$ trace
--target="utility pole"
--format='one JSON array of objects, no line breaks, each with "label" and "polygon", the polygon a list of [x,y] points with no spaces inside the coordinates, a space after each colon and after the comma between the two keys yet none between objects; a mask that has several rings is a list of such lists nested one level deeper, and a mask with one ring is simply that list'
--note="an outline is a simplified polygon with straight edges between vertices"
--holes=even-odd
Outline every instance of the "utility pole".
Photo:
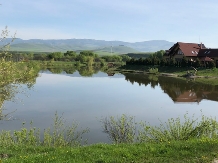
[{"label": "utility pole", "polygon": [[113,51],[112,48],[113,46],[111,44],[111,56]]}]

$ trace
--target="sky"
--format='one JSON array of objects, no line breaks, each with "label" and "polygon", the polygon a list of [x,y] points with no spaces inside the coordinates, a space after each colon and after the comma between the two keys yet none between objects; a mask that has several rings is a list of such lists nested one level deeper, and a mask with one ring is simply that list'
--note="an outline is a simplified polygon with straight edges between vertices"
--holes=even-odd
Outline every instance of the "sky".
[{"label": "sky", "polygon": [[117,41],[136,42],[154,40],[165,40],[173,42],[185,42],[196,43],[203,42],[207,47],[214,48],[218,48],[218,0],[163,0],[61,0],[5,0],[7,1],[0,0],[0,21],[1,19],[0,29],[4,29],[7,25],[11,35],[16,32],[16,37],[23,39],[70,39],[74,38],[79,39],[91,39],[113,41]]}]

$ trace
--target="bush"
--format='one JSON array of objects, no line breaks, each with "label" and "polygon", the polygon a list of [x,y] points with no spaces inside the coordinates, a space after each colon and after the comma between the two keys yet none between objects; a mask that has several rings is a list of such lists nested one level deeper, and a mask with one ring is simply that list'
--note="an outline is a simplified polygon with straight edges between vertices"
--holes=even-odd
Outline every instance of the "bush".
[{"label": "bush", "polygon": [[149,73],[152,73],[157,74],[158,72],[158,68],[149,68],[148,72],[149,70]]},{"label": "bush", "polygon": [[198,122],[198,119],[194,119],[193,115],[192,118],[188,118],[186,113],[184,116],[184,123],[181,122],[180,118],[173,119],[173,118],[169,119],[166,123],[162,123],[162,121],[159,127],[155,126],[154,127],[149,124],[145,123],[142,122],[141,125],[142,129],[139,133],[138,140],[141,142],[165,142],[181,140],[187,140],[195,138],[217,138],[218,128],[218,122],[214,119],[203,116],[201,117],[201,121]]},{"label": "bush", "polygon": [[216,67],[216,65],[214,61],[211,61],[211,63],[210,61],[208,65],[210,69],[211,67],[212,69]]},{"label": "bush", "polygon": [[[37,146],[39,145],[53,147],[73,146],[77,146],[82,144],[82,138],[83,134],[87,133],[89,129],[85,129],[81,131],[77,131],[78,125],[75,121],[71,126],[66,126],[64,122],[65,122],[62,116],[58,116],[56,112],[54,119],[54,123],[51,130],[48,128],[44,130],[44,136],[42,140],[40,137],[40,129],[35,129],[37,128],[33,127],[31,122],[31,127],[29,130],[23,127],[22,127],[20,131],[15,131],[12,133],[9,131],[2,131],[0,134],[0,146],[4,146],[29,145]],[[24,122],[23,125],[25,124]]]},{"label": "bush", "polygon": [[109,137],[109,139],[115,143],[133,143],[135,139],[136,131],[136,123],[134,122],[134,118],[130,116],[131,117],[129,117],[125,115],[120,116],[122,117],[118,117],[116,118],[112,116],[108,118],[102,119],[101,121],[103,124],[103,132],[107,133]]}]

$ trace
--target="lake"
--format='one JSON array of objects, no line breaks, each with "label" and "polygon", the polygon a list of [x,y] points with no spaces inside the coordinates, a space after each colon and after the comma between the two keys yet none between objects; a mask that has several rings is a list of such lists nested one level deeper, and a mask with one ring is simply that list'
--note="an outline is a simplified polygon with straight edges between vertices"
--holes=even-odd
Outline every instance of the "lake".
[{"label": "lake", "polygon": [[98,72],[90,77],[83,77],[77,70],[72,74],[67,74],[65,71],[60,74],[54,74],[47,70],[39,73],[35,83],[29,89],[26,85],[22,85],[17,89],[22,90],[17,92],[12,101],[4,101],[3,114],[7,115],[4,119],[0,121],[1,129],[8,130],[12,130],[21,128],[24,121],[28,125],[33,120],[33,126],[43,129],[50,127],[56,111],[60,115],[62,115],[69,124],[75,121],[79,123],[79,129],[88,127],[91,131],[83,137],[88,139],[89,144],[102,142],[109,143],[109,141],[106,134],[102,132],[102,125],[100,122],[101,118],[112,116],[120,116],[123,114],[134,116],[137,122],[146,121],[153,125],[159,125],[161,120],[163,122],[170,118],[183,117],[187,112],[190,117],[194,114],[196,118],[200,117],[202,113],[207,116],[218,117],[218,86],[213,86],[205,84],[199,84],[192,81],[163,77],[150,76],[141,74],[109,74],[102,72]]}]

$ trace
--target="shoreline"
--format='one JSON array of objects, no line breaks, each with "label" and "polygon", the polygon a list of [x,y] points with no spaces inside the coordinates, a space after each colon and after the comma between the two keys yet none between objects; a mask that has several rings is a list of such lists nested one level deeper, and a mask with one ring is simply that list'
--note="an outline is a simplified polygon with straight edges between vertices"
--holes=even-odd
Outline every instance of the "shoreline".
[{"label": "shoreline", "polygon": [[[180,69],[176,68],[172,73],[172,69],[164,70],[164,73],[160,68],[160,71],[156,72],[148,72],[148,68],[150,67],[135,66],[137,67],[124,67],[126,66],[122,67],[108,69],[108,72],[125,73],[141,74],[148,75],[152,75],[161,76],[178,78],[193,79],[202,80],[199,82],[203,83],[207,83],[208,85],[207,80],[208,80],[216,82],[215,78],[216,79],[218,79],[218,69],[202,69],[196,72],[200,74],[191,76],[193,75],[188,76],[187,73],[187,69]],[[217,83],[214,85],[218,85],[218,81]]]}]

